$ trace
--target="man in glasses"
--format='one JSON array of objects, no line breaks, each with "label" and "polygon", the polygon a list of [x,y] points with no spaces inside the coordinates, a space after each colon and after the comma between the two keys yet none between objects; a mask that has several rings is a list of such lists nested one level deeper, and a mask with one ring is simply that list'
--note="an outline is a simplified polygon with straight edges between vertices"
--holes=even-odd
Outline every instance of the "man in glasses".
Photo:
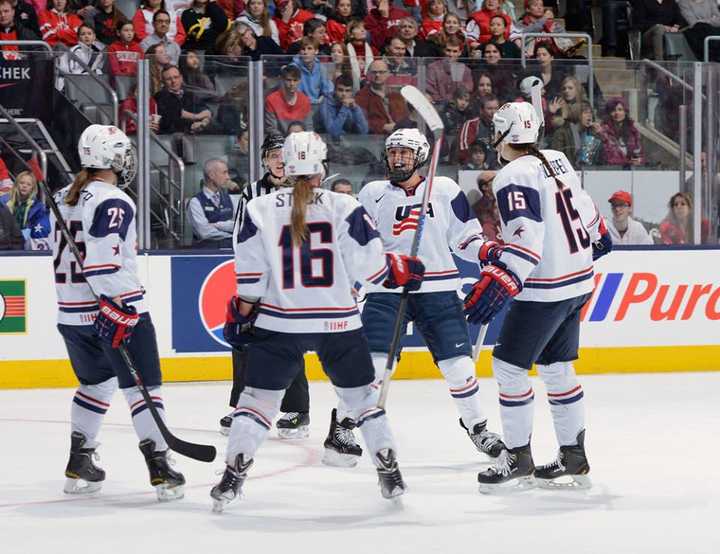
[{"label": "man in glasses", "polygon": [[642,224],[631,217],[633,199],[630,193],[622,190],[618,190],[612,194],[608,201],[611,206],[612,216],[611,220],[607,222],[607,227],[614,244],[650,245],[654,243],[649,234]]},{"label": "man in glasses", "polygon": [[382,60],[374,60],[368,70],[368,78],[369,84],[365,85],[355,96],[356,103],[365,113],[371,134],[379,134],[388,135],[396,128],[396,124],[407,119],[409,115],[406,104],[400,93],[387,90],[387,80],[389,76],[389,69],[387,63]]},{"label": "man in glasses", "polygon": [[172,65],[178,65],[181,51],[179,46],[175,41],[170,38],[169,33],[171,25],[171,16],[166,10],[161,9],[153,14],[153,24],[154,32],[143,39],[140,44],[144,53],[153,45],[160,43],[164,45],[166,53],[170,59]]}]

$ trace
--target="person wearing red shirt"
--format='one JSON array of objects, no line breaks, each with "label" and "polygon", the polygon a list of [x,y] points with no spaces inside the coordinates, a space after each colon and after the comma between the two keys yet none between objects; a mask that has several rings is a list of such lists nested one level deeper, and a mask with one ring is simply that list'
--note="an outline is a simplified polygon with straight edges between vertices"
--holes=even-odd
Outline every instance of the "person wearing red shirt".
[{"label": "person wearing red shirt", "polygon": [[331,13],[327,20],[327,33],[330,44],[338,42],[342,43],[344,41],[348,24],[352,18],[352,0],[337,0],[334,10]]},{"label": "person wearing red shirt", "polygon": [[296,0],[276,0],[276,14],[273,18],[277,26],[280,39],[280,45],[283,50],[287,51],[292,44],[298,41],[303,37],[304,25],[305,21],[315,18],[312,12],[302,9],[296,7]]},{"label": "person wearing red shirt", "polygon": [[[167,10],[164,0],[146,0],[140,4],[132,19],[135,31],[135,40],[140,43],[148,36],[154,34],[154,15],[159,10]],[[167,32],[167,38],[182,46],[186,38],[186,33],[179,14],[177,13],[171,15],[171,22]]]},{"label": "person wearing red shirt", "polygon": [[118,40],[114,42],[108,47],[107,52],[110,68],[110,74],[114,76],[133,76],[137,74],[137,64],[144,57],[142,48],[135,40],[134,24],[130,21],[119,21],[116,26],[116,31]]},{"label": "person wearing red shirt", "polygon": [[291,123],[301,123],[305,129],[312,128],[312,111],[310,99],[299,89],[301,74],[300,70],[295,65],[285,65],[281,70],[281,85],[277,90],[269,94],[265,101],[264,127],[266,133],[276,133],[285,136]]},{"label": "person wearing red shirt", "polygon": [[356,104],[362,109],[366,116],[370,134],[379,134],[388,135],[394,131],[398,124],[407,123],[409,116],[407,105],[401,94],[387,89],[387,81],[390,75],[388,64],[383,60],[374,60],[368,69],[369,83],[360,90],[355,97]]},{"label": "person wearing red shirt", "polygon": [[382,50],[389,40],[396,34],[400,21],[404,18],[412,16],[407,11],[397,8],[391,6],[390,0],[372,0],[376,7],[370,11],[364,20],[365,26],[371,35],[371,43],[377,50]]},{"label": "person wearing red shirt", "polygon": [[447,6],[444,0],[430,0],[423,11],[423,17],[419,33],[420,38],[424,40],[430,36],[442,30],[444,18],[447,13]]},{"label": "person wearing red shirt", "polygon": [[73,46],[77,44],[77,30],[83,21],[79,16],[67,10],[68,4],[68,0],[49,0],[47,4],[47,9],[39,13],[39,18],[40,30],[43,40],[52,46],[61,43],[67,46]]},{"label": "person wearing red shirt", "polygon": [[493,16],[499,15],[505,19],[506,25],[506,34],[505,38],[508,39],[512,21],[510,17],[500,10],[500,0],[484,0],[482,9],[470,15],[466,28],[467,38],[472,48],[475,48],[481,44],[484,44],[491,40],[490,25],[490,21]]}]

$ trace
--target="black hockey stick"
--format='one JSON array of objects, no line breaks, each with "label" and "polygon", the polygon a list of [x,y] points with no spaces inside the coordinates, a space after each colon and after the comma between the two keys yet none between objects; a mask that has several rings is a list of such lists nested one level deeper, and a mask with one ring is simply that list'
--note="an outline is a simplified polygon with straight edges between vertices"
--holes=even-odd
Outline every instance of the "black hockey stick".
[{"label": "black hockey stick", "polygon": [[[425,219],[433,182],[438,165],[444,130],[443,122],[434,107],[421,91],[413,86],[407,85],[401,88],[401,94],[423,119],[434,135],[434,144],[419,216],[409,256],[416,256],[418,251],[424,227]],[[384,410],[388,395],[390,379],[393,373],[395,360],[403,329],[402,325],[407,307],[409,292],[405,286],[402,292],[394,327],[393,335],[386,363],[377,407]]]},{"label": "black hockey stick", "polygon": [[[198,461],[211,462],[216,458],[216,448],[212,446],[187,442],[173,435],[160,416],[124,343],[119,346],[118,350],[143,398],[162,436],[170,449],[179,454]],[[46,198],[47,203],[54,215],[59,229],[67,243],[78,265],[82,272],[84,259],[62,216],[60,211],[44,180],[39,179],[38,182]],[[98,298],[90,283],[86,281],[93,295]]]}]

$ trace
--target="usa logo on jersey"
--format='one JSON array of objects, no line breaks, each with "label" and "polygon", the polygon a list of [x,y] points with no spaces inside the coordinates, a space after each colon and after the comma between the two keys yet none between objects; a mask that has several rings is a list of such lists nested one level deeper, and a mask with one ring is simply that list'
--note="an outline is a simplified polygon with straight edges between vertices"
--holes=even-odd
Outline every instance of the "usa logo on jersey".
[{"label": "usa logo on jersey", "polygon": [[[398,206],[395,213],[395,218],[397,223],[393,224],[392,232],[393,236],[399,236],[402,232],[410,230],[411,231],[417,229],[421,210],[421,204],[414,204],[416,205]],[[432,207],[432,206],[429,202],[426,214],[429,217],[434,217]]]}]

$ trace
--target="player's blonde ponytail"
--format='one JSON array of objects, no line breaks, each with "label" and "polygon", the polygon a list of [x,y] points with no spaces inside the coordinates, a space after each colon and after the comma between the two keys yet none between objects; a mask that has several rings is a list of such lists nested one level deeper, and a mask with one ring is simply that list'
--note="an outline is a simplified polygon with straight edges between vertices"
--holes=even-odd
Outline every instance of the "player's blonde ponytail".
[{"label": "player's blonde ponytail", "polygon": [[79,200],[80,194],[87,184],[92,180],[92,173],[86,169],[82,169],[76,176],[65,198],[65,204],[72,206],[76,206]]},{"label": "player's blonde ponytail", "polygon": [[302,242],[308,238],[308,231],[306,223],[306,215],[307,207],[313,197],[313,186],[310,180],[305,177],[298,177],[293,186],[293,204],[291,214],[291,231],[293,243],[299,246]]}]

